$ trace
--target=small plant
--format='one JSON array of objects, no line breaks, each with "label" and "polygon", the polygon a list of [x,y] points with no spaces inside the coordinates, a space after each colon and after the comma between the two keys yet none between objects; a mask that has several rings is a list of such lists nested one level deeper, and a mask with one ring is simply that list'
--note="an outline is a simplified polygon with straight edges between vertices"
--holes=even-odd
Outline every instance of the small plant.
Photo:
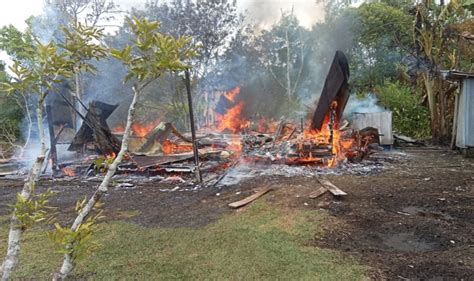
[{"label": "small plant", "polygon": [[109,167],[113,162],[115,160],[115,156],[108,155],[106,156],[100,156],[95,159],[93,163],[94,165],[94,170],[99,173],[104,174],[106,173]]},{"label": "small plant", "polygon": [[[93,234],[97,226],[98,221],[104,217],[100,209],[103,204],[99,202],[97,202],[94,207],[96,214],[88,217],[85,221],[81,223],[75,231],[68,227],[63,227],[58,223],[54,223],[55,229],[48,233],[48,238],[57,245],[59,254],[67,254],[71,256],[71,262],[74,263],[79,259],[87,256],[98,248],[99,244],[92,239]],[[86,204],[88,199],[85,196],[82,200],[78,200],[76,203],[75,212],[79,214]]]},{"label": "small plant", "polygon": [[54,217],[53,216],[51,210],[54,210],[55,208],[48,205],[49,198],[55,195],[56,193],[48,189],[47,191],[39,194],[35,194],[26,199],[22,194],[18,193],[17,195],[15,204],[11,206],[15,211],[15,215],[17,219],[16,227],[24,230],[25,229],[30,227],[37,223],[44,222],[48,223],[52,221]]}]

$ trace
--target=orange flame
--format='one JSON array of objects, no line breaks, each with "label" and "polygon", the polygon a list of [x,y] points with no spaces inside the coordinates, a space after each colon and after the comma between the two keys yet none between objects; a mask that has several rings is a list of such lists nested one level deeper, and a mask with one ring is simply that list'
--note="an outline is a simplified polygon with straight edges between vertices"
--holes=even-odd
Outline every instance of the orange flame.
[{"label": "orange flame", "polygon": [[166,154],[173,154],[178,153],[189,152],[193,150],[192,144],[177,144],[169,140],[165,140],[165,141],[162,146],[163,153]]},{"label": "orange flame", "polygon": [[[347,150],[351,148],[353,144],[353,139],[342,139],[340,131],[338,129],[338,120],[335,121],[333,125],[332,140],[331,139],[331,131],[329,127],[330,119],[330,113],[325,118],[321,130],[314,130],[308,129],[304,131],[304,135],[305,139],[309,139],[313,141],[318,144],[325,144],[331,146],[331,151],[334,157],[327,160],[327,167],[333,167],[340,161],[345,160]],[[315,157],[310,156],[310,157],[299,159],[299,161],[306,161],[310,162],[320,160],[322,160]],[[337,103],[333,102],[330,108],[334,109],[337,107]]]},{"label": "orange flame", "polygon": [[238,86],[223,94],[229,101],[235,102],[235,99],[238,94],[239,94],[241,89],[240,86]]},{"label": "orange flame", "polygon": [[67,176],[72,177],[76,176],[76,173],[74,168],[70,167],[64,167],[62,170]]},{"label": "orange flame", "polygon": [[236,105],[229,109],[228,109],[226,113],[222,115],[218,114],[216,116],[217,126],[217,130],[221,132],[226,130],[226,129],[233,133],[237,133],[242,130],[249,127],[250,122],[241,116],[242,111],[245,103],[241,101],[236,104]]},{"label": "orange flame", "polygon": [[237,133],[243,129],[249,127],[250,122],[241,116],[245,103],[242,101],[236,102],[235,100],[237,96],[240,92],[241,88],[238,86],[223,94],[226,98],[234,104],[231,108],[228,109],[226,113],[222,114],[216,114],[217,130],[221,132],[227,130],[233,133]]},{"label": "orange flame", "polygon": [[[137,123],[132,124],[131,128],[134,135],[138,137],[144,137],[154,129],[161,122],[161,118],[147,124]],[[119,124],[110,130],[114,133],[122,133],[125,131],[125,127],[127,127],[123,124]]]},{"label": "orange flame", "polygon": [[137,123],[132,124],[132,130],[135,136],[140,137],[144,137],[148,135],[153,129],[161,123],[161,120],[159,119],[156,120],[147,124]]},{"label": "orange flame", "polygon": [[123,133],[125,130],[125,125],[121,124],[119,125],[118,125],[111,129],[111,132],[114,133]]}]

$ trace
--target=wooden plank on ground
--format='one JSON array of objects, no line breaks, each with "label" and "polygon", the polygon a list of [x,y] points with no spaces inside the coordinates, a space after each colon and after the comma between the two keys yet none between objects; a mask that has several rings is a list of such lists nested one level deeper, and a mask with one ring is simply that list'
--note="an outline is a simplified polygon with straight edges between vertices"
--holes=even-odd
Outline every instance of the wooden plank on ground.
[{"label": "wooden plank on ground", "polygon": [[328,179],[324,178],[318,178],[318,181],[326,188],[335,196],[346,196],[347,194],[329,181]]},{"label": "wooden plank on ground", "polygon": [[268,187],[267,187],[250,196],[239,201],[238,201],[228,204],[228,206],[235,209],[246,205],[252,202],[262,196],[268,192],[272,190],[272,188]]},{"label": "wooden plank on ground", "polygon": [[315,191],[309,194],[309,198],[312,199],[314,199],[322,195],[328,191],[328,189],[324,187],[320,186],[322,187],[320,187]]}]

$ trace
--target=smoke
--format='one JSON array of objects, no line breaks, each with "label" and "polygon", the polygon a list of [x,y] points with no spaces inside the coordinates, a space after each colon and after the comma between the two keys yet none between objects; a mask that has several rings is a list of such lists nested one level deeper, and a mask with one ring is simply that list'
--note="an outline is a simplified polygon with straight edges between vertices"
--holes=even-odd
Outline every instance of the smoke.
[{"label": "smoke", "polygon": [[378,99],[375,94],[369,93],[365,97],[361,98],[357,97],[355,94],[351,95],[345,108],[344,115],[349,116],[354,113],[370,113],[383,112],[387,110],[378,104]]},{"label": "smoke", "polygon": [[261,28],[266,29],[270,28],[273,24],[277,22],[281,16],[282,11],[288,12],[293,10],[293,14],[297,17],[301,25],[309,29],[314,24],[323,20],[325,14],[324,9],[321,3],[317,3],[313,0],[293,0],[289,1],[283,0],[243,0],[238,2],[238,7],[241,12],[246,14],[248,21],[255,23]]},{"label": "smoke", "polygon": [[51,40],[55,41],[59,41],[63,36],[60,27],[67,25],[67,19],[62,16],[58,8],[54,5],[45,5],[43,9],[43,13],[39,16],[33,17],[30,24],[33,34],[39,39],[42,44],[48,44]]}]

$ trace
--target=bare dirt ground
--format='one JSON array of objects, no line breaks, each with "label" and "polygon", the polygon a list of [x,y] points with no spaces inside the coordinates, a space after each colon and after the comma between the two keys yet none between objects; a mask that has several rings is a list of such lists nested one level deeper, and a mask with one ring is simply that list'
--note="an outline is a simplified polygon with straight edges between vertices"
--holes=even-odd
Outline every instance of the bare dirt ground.
[{"label": "bare dirt ground", "polygon": [[[327,176],[333,183],[348,193],[346,198],[338,200],[327,194],[315,199],[309,199],[307,195],[320,186],[314,178],[302,177],[283,178],[274,176],[255,179],[222,189],[208,188],[198,191],[189,191],[185,184],[137,183],[133,189],[112,188],[105,199],[107,220],[117,219],[129,220],[145,226],[176,227],[201,227],[217,220],[225,214],[233,212],[227,204],[251,194],[257,189],[269,185],[276,189],[261,199],[280,208],[324,209],[330,214],[324,226],[324,236],[317,235],[307,244],[332,249],[356,257],[371,268],[370,276],[374,279],[415,279],[472,280],[474,273],[474,161],[465,159],[451,151],[432,148],[403,149],[406,156],[404,160],[386,164],[386,170],[370,176],[338,175]],[[43,180],[39,189],[51,188],[59,193],[50,202],[61,210],[60,219],[65,222],[72,222],[75,200],[93,193],[97,182],[74,180]],[[7,215],[15,194],[21,187],[22,181],[0,179],[0,215]],[[167,191],[178,187],[177,191]]]}]

